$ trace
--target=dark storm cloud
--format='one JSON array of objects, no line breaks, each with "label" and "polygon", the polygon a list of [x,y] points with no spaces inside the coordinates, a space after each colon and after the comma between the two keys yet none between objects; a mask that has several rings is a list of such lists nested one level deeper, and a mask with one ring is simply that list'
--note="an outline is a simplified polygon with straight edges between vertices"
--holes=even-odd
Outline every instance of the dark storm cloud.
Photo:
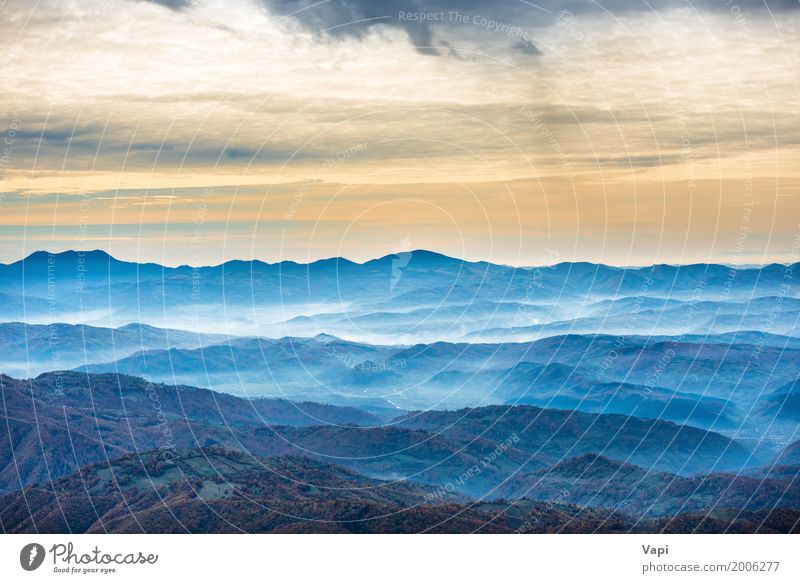
[{"label": "dark storm cloud", "polygon": [[[558,13],[563,10],[567,10],[575,14],[583,14],[605,12],[617,15],[638,12],[649,12],[681,7],[686,8],[692,8],[699,11],[732,11],[752,12],[769,10],[774,12],[796,10],[800,4],[797,0],[646,0],[544,0],[534,3],[552,13]],[[513,2],[519,0],[507,0]]]},{"label": "dark storm cloud", "polygon": [[[509,27],[540,27],[554,24],[566,11],[572,15],[588,15],[606,13],[618,15],[656,11],[680,7],[712,12],[730,12],[741,15],[797,10],[800,6],[798,0],[540,0],[530,2],[523,0],[256,0],[280,18],[296,22],[323,38],[362,38],[374,28],[389,27],[403,30],[420,53],[431,55],[455,54],[442,36],[457,34],[470,25],[498,35],[506,34]],[[510,38],[509,49],[524,55],[536,56],[542,53],[528,37],[520,34],[518,38]],[[174,10],[182,10],[191,6],[193,0],[137,0],[158,4]]]},{"label": "dark storm cloud", "polygon": [[520,52],[533,56],[541,54],[541,51],[529,40],[524,38],[519,40],[514,44],[514,48]]},{"label": "dark storm cloud", "polygon": [[[577,14],[608,12],[615,14],[656,10],[677,7],[689,7],[699,10],[715,11],[719,10],[764,11],[780,12],[800,9],[799,0],[544,0],[532,2],[525,0],[284,0],[257,0],[283,17],[295,19],[319,32],[324,31],[332,35],[362,36],[366,29],[376,25],[376,21],[402,28],[409,28],[407,24],[398,21],[398,13],[425,13],[446,12],[479,13],[488,17],[503,17],[509,22],[520,19],[532,25],[542,25],[552,21],[554,16],[564,10]],[[180,11],[191,6],[194,0],[134,0],[156,4]],[[424,24],[420,29],[431,28]]]},{"label": "dark storm cloud", "polygon": [[57,120],[50,116],[47,128],[41,128],[42,120],[27,120],[32,129],[17,129],[14,134],[14,158],[19,167],[29,166],[62,168],[76,171],[89,165],[99,170],[125,168],[150,168],[156,163],[161,166],[195,166],[206,167],[229,164],[245,164],[253,162],[277,163],[292,160],[324,159],[330,156],[330,152],[317,151],[309,148],[275,147],[245,139],[235,145],[221,146],[213,139],[194,138],[190,135],[162,137],[158,131],[149,131],[144,127],[92,124],[76,127],[69,119]]},{"label": "dark storm cloud", "polygon": [[63,143],[74,141],[79,142],[81,137],[94,132],[85,128],[71,128],[66,125],[57,129],[42,129],[33,131],[22,129],[18,130],[15,135],[16,139],[21,142],[29,142],[37,144],[41,142],[42,144]]},{"label": "dark storm cloud", "polygon": [[137,0],[137,1],[150,3],[160,5],[176,11],[181,10],[188,8],[192,4],[192,0]]},{"label": "dark storm cloud", "polygon": [[[615,15],[662,10],[678,7],[692,7],[697,10],[735,12],[742,14],[797,10],[800,4],[797,0],[644,0],[541,0],[530,2],[523,0],[332,0],[323,3],[317,0],[259,0],[272,12],[284,18],[293,20],[324,37],[343,37],[362,38],[370,29],[380,26],[398,28],[405,31],[416,48],[425,54],[444,54],[452,51],[440,51],[446,44],[437,35],[438,30],[458,34],[458,28],[469,26],[484,28],[488,33],[506,34],[508,27],[537,27],[551,25],[566,11],[576,15],[587,15],[608,12]],[[510,48],[526,55],[537,56],[541,52],[530,39],[525,36],[511,39]]]},{"label": "dark storm cloud", "polygon": [[[524,13],[531,10],[531,6],[515,0],[502,0],[495,2],[471,0],[390,0],[379,2],[364,0],[332,0],[322,3],[312,0],[260,0],[268,9],[283,18],[294,20],[320,36],[361,38],[372,29],[380,26],[397,28],[404,31],[418,51],[425,54],[443,54],[451,52],[445,41],[436,38],[434,30],[470,26],[470,21],[459,21],[455,16],[456,12],[465,16],[481,16],[486,19],[510,26],[517,20],[516,26],[522,25]],[[526,39],[526,43],[517,47],[522,53],[530,55],[539,54],[532,42]]]}]

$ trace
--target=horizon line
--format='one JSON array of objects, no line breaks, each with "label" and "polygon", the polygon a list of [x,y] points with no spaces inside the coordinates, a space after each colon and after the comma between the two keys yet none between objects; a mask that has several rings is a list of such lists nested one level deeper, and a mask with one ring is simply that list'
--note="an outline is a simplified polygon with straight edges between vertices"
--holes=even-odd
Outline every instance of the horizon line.
[{"label": "horizon line", "polygon": [[287,259],[271,262],[256,258],[246,259],[233,258],[217,264],[194,265],[186,263],[175,265],[169,265],[152,261],[142,261],[123,259],[115,256],[103,249],[94,249],[66,249],[62,251],[53,252],[42,249],[33,251],[19,259],[5,263],[0,263],[0,266],[6,267],[29,260],[33,256],[43,254],[55,256],[70,254],[101,254],[115,261],[140,265],[156,265],[170,269],[190,268],[195,269],[220,267],[232,262],[259,263],[270,266],[286,263],[298,265],[309,265],[329,261],[342,261],[358,265],[364,265],[371,262],[383,260],[404,253],[433,255],[459,262],[470,264],[484,263],[495,266],[526,270],[541,268],[549,268],[567,264],[572,265],[585,264],[616,269],[641,269],[660,266],[675,267],[685,267],[701,265],[715,265],[737,269],[761,269],[774,265],[786,267],[799,264],[791,261],[773,261],[762,263],[701,262],[679,263],[612,264],[583,260],[563,261],[548,263],[516,266],[505,263],[498,263],[487,260],[470,260],[449,255],[440,252],[422,248],[385,254],[362,261],[353,260],[343,256],[330,256],[303,262]]}]

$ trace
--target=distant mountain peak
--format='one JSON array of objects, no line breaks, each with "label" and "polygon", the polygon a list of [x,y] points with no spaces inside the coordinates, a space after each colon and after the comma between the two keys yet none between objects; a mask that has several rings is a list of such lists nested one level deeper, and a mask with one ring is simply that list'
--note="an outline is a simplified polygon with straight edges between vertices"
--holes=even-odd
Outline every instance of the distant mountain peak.
[{"label": "distant mountain peak", "polygon": [[57,261],[60,259],[74,260],[81,257],[85,260],[92,261],[104,260],[107,261],[115,259],[105,251],[98,249],[85,251],[77,250],[69,250],[53,253],[44,250],[34,251],[20,261],[29,263],[44,261],[52,257]]},{"label": "distant mountain peak", "polygon": [[325,343],[332,342],[341,340],[337,337],[329,334],[321,333],[313,337],[314,341]]},{"label": "distant mountain peak", "polygon": [[461,263],[467,261],[433,251],[424,249],[414,249],[416,250],[397,251],[366,262],[368,263],[379,262],[394,261],[401,257],[409,257],[414,261],[436,262],[449,263]]}]

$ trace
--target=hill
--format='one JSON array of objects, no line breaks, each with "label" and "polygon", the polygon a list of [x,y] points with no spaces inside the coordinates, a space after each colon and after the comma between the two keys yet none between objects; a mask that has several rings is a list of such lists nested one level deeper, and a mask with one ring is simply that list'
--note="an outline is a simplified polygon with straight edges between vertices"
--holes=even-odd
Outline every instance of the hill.
[{"label": "hill", "polygon": [[493,494],[509,499],[528,498],[538,500],[550,500],[562,497],[565,501],[582,506],[605,508],[631,515],[652,517],[675,516],[682,513],[693,513],[703,510],[720,510],[753,511],[800,508],[800,485],[792,477],[774,478],[757,478],[735,474],[715,473],[699,476],[685,477],[658,471],[649,471],[635,465],[624,463],[593,454],[585,454],[559,463],[548,469],[526,474],[519,473],[498,488]]},{"label": "hill", "polygon": [[777,509],[753,511],[709,510],[656,519],[641,519],[617,510],[579,506],[560,499],[472,502],[452,498],[431,503],[420,487],[410,482],[396,483],[374,480],[331,464],[289,456],[262,458],[218,448],[179,449],[167,460],[161,451],[148,451],[90,465],[69,476],[0,497],[0,524],[4,533],[486,533],[765,532],[796,532],[800,511]]},{"label": "hill", "polygon": [[476,436],[500,442],[514,435],[519,439],[514,445],[534,455],[540,460],[553,463],[585,453],[593,453],[654,469],[664,470],[682,474],[737,468],[753,462],[750,452],[740,444],[720,434],[674,423],[612,414],[595,414],[520,406],[490,406],[452,411],[412,412],[396,420],[397,426],[427,431],[440,436],[458,440],[467,440]]},{"label": "hill", "polygon": [[489,532],[507,530],[490,524],[488,515],[447,504],[425,506],[422,492],[411,484],[389,484],[369,479],[341,468],[303,458],[283,457],[260,459],[238,452],[209,448],[176,451],[166,462],[159,451],[124,456],[114,461],[92,464],[45,487],[29,487],[25,491],[0,498],[0,522],[5,532],[93,533],[316,532],[466,532],[483,529]]},{"label": "hill", "polygon": [[800,377],[800,348],[780,345],[783,337],[746,334],[740,338],[755,344],[736,342],[731,336],[675,337],[616,336],[571,334],[522,343],[478,344],[439,342],[406,346],[372,345],[323,336],[312,338],[242,339],[204,348],[143,351],[115,362],[82,366],[80,370],[92,372],[117,372],[231,392],[277,396],[356,406],[376,411],[391,409],[440,409],[482,405],[523,404],[596,413],[613,413],[685,423],[720,431],[754,432],[769,422],[774,431],[789,434],[795,429],[791,415],[778,415],[760,402],[773,392]]},{"label": "hill", "polygon": [[151,383],[143,379],[119,375],[90,375],[64,371],[44,374],[25,382],[0,375],[6,430],[0,433],[0,492],[63,476],[86,464],[108,457],[116,457],[131,451],[215,444],[239,448],[237,434],[270,424],[289,425],[326,424],[356,424],[373,425],[380,422],[377,417],[356,409],[274,399],[247,400],[202,389]]},{"label": "hill", "polygon": [[222,335],[194,333],[182,330],[158,328],[142,324],[131,324],[114,328],[58,323],[34,325],[18,322],[0,323],[0,370],[11,376],[30,377],[52,370],[69,369],[96,362],[123,358],[142,350],[178,348],[196,348],[225,341],[229,337]]},{"label": "hill", "polygon": [[[587,414],[522,406],[498,406],[456,411],[408,414],[388,424],[362,411],[322,405],[271,400],[247,400],[202,389],[157,384],[122,375],[90,375],[66,372],[43,375],[28,382],[0,377],[8,429],[0,435],[0,485],[4,491],[59,478],[89,463],[135,451],[213,446],[242,450],[258,456],[296,455],[338,464],[379,479],[409,479],[430,485],[433,492],[448,484],[460,494],[482,496],[514,473],[534,471],[583,453],[597,453],[657,470],[685,473],[730,469],[757,462],[743,446],[719,434],[661,421],[651,421],[616,415]],[[468,481],[458,479],[467,471],[472,475]]]}]

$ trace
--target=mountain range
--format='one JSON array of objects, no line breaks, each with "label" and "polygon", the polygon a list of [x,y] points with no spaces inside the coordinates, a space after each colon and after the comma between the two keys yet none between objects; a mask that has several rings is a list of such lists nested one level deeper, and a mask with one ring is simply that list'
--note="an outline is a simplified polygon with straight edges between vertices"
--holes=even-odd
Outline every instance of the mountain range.
[{"label": "mountain range", "polygon": [[[553,533],[697,532],[708,533],[743,532],[798,532],[800,512],[781,506],[772,506],[767,498],[773,486],[766,486],[754,502],[746,495],[754,489],[751,484],[739,486],[733,477],[708,478],[706,488],[670,483],[668,476],[656,475],[650,481],[669,488],[659,507],[667,510],[670,501],[686,499],[685,490],[703,490],[691,499],[711,506],[697,511],[691,503],[665,517],[649,517],[626,512],[644,503],[639,498],[622,505],[616,503],[613,487],[588,495],[589,483],[583,479],[575,496],[609,503],[617,509],[576,505],[563,499],[563,492],[577,484],[569,477],[587,464],[602,464],[606,470],[615,464],[602,458],[584,457],[553,469],[550,487],[563,488],[544,502],[523,498],[510,502],[499,499],[483,503],[450,496],[433,501],[415,483],[374,480],[338,466],[301,457],[285,456],[260,458],[241,452],[208,447],[177,450],[167,463],[158,450],[131,454],[85,466],[80,471],[46,485],[34,486],[0,497],[0,523],[6,533],[365,533]],[[726,503],[741,504],[743,500],[756,510],[727,508]],[[627,468],[622,483],[627,485],[637,468]],[[714,498],[714,493],[726,489],[724,498]],[[796,490],[786,503],[796,503]]]},{"label": "mountain range", "polygon": [[4,427],[0,437],[0,527],[6,532],[797,532],[800,518],[800,327],[800,297],[789,281],[796,266],[735,267],[709,264],[622,268],[578,262],[522,268],[456,259],[428,251],[401,252],[358,264],[338,257],[309,263],[238,261],[200,268],[120,261],[99,250],[36,254],[0,267],[0,390]]},{"label": "mountain range", "polygon": [[616,413],[688,423],[695,426],[757,437],[759,431],[781,435],[792,434],[799,419],[795,383],[800,375],[800,347],[794,338],[752,332],[727,335],[661,337],[590,335],[557,336],[526,343],[437,343],[402,346],[361,344],[329,336],[309,338],[239,338],[199,348],[154,349],[141,351],[113,362],[83,365],[76,370],[97,373],[120,373],[151,378],[155,381],[199,386],[246,396],[273,396],[361,407],[377,413],[400,409],[435,409],[496,404],[526,404],[599,413]]},{"label": "mountain range", "polygon": [[293,262],[231,261],[213,267],[172,266],[121,261],[101,251],[49,253],[40,251],[12,264],[0,265],[0,291],[6,300],[0,318],[31,323],[65,322],[114,326],[114,322],[133,322],[205,332],[276,337],[284,335],[307,336],[326,333],[364,342],[409,343],[480,338],[493,341],[513,341],[573,332],[623,334],[636,330],[646,334],[723,333],[746,329],[794,336],[798,322],[797,293],[786,289],[786,274],[796,267],[773,264],[753,269],[710,264],[624,268],[585,263],[561,263],[551,266],[518,268],[484,262],[470,262],[423,250],[389,255],[360,264],[339,257],[302,264]]}]

